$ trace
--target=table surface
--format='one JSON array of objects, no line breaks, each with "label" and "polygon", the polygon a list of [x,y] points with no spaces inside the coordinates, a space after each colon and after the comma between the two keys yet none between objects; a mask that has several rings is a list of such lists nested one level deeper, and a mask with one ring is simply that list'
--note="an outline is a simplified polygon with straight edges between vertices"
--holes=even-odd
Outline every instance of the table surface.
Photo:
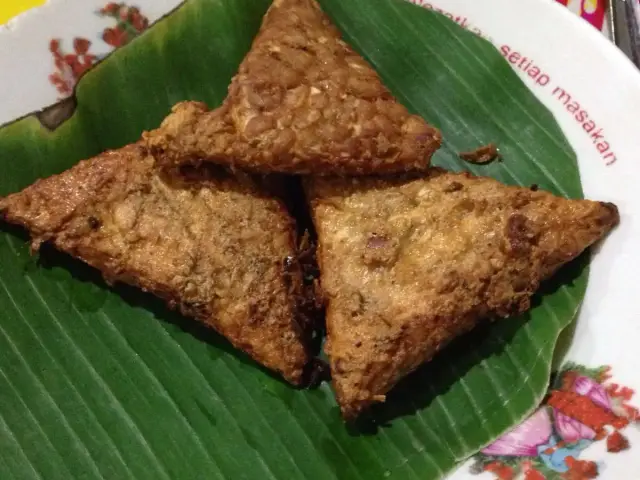
[{"label": "table surface", "polygon": [[20,13],[34,7],[44,4],[46,0],[5,0],[0,3],[0,24],[3,24],[11,18]]}]

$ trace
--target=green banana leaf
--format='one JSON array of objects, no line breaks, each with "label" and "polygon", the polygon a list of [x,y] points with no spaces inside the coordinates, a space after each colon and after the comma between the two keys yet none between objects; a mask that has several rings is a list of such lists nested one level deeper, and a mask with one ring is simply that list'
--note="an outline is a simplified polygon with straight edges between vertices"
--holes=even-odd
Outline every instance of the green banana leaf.
[{"label": "green banana leaf", "polygon": [[[585,291],[587,271],[585,258],[569,266],[535,299],[536,306],[527,315],[482,327],[458,341],[428,365],[406,379],[364,425],[345,427],[328,384],[312,390],[296,390],[263,370],[214,333],[168,310],[156,299],[128,287],[107,288],[96,271],[48,248],[36,259],[30,256],[25,233],[5,225],[0,227],[0,479],[280,479],[431,479],[441,477],[530,413],[541,400],[546,389],[558,336],[573,320]],[[446,141],[434,162],[451,169],[467,168],[512,184],[536,185],[566,196],[578,197],[582,194],[576,158],[550,113],[536,100],[493,47],[439,15],[397,0],[320,0],[323,7],[343,31],[346,39],[369,60],[402,102],[443,130]],[[19,190],[38,178],[62,171],[85,157],[137,140],[142,130],[156,127],[174,102],[191,99],[219,104],[268,7],[268,0],[191,0],[131,44],[118,51],[86,75],[78,86],[76,114],[52,133],[32,115],[0,129],[0,196]],[[456,154],[491,142],[498,143],[504,160],[485,166],[463,165]]]}]

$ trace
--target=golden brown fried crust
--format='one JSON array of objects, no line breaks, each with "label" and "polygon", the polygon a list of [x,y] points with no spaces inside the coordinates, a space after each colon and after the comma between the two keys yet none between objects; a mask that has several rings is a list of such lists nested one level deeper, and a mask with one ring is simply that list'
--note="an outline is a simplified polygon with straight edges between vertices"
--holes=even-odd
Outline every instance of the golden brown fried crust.
[{"label": "golden brown fried crust", "polygon": [[140,146],[132,145],[83,162],[63,173],[37,182],[23,191],[0,200],[0,209],[7,221],[24,226],[31,232],[35,250],[44,241],[50,241],[58,248],[100,270],[108,282],[119,281],[134,285],[162,297],[170,305],[214,328],[259,362],[278,372],[291,383],[300,384],[303,368],[308,359],[303,333],[296,321],[294,300],[301,285],[300,272],[290,265],[284,270],[284,259],[295,256],[294,224],[278,200],[264,195],[251,179],[239,179],[213,173],[206,178],[169,180],[159,175],[153,158]]},{"label": "golden brown fried crust", "polygon": [[432,155],[440,146],[442,134],[418,116],[412,115],[394,99],[370,65],[341,39],[340,34],[314,0],[275,0],[265,17],[261,29],[230,87],[228,97],[221,108],[209,112],[204,104],[192,102],[178,103],[159,129],[144,135],[155,156],[170,165],[206,160],[261,172],[277,172],[318,175],[384,173],[426,169]]},{"label": "golden brown fried crust", "polygon": [[307,179],[307,190],[318,235],[322,287],[327,299],[327,353],[330,358],[333,382],[344,417],[353,418],[373,402],[384,401],[385,395],[398,380],[429,359],[455,337],[471,329],[483,318],[504,317],[521,313],[530,308],[530,298],[541,282],[608,232],[619,220],[617,208],[611,204],[559,198],[545,192],[505,186],[495,180],[433,169],[423,178],[388,180],[378,179]]},{"label": "golden brown fried crust", "polygon": [[471,151],[465,152],[461,152],[459,155],[460,158],[470,163],[477,164],[485,164],[491,162],[500,156],[499,150],[495,144],[491,143],[490,144],[483,146]]}]

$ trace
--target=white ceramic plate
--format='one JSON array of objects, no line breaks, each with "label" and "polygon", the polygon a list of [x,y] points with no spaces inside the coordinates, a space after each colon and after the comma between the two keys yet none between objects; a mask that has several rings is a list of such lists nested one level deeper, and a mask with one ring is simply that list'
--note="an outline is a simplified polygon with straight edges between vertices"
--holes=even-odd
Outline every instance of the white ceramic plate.
[{"label": "white ceramic plate", "polygon": [[[584,189],[587,197],[616,203],[620,208],[623,222],[593,259],[589,287],[566,360],[591,368],[609,366],[611,378],[581,378],[575,391],[593,400],[598,398],[620,415],[628,414],[640,401],[627,392],[623,396],[612,386],[613,382],[640,391],[640,284],[635,274],[640,271],[640,197],[637,192],[640,187],[640,73],[600,32],[551,0],[412,0],[426,8],[440,9],[463,25],[483,35],[496,45],[538,97],[554,114],[578,155]],[[115,47],[106,40],[118,44],[104,32],[113,25],[113,19],[98,13],[105,3],[101,0],[52,0],[45,6],[21,16],[0,29],[0,124],[52,104],[75,82],[73,72],[55,66],[56,54],[73,53],[73,38],[87,38],[92,44],[90,50],[96,61]],[[505,453],[516,442],[530,442],[543,429],[549,429],[552,436],[534,447],[538,453],[529,457],[512,457],[512,461],[525,468],[543,464],[555,471],[558,479],[567,466],[567,456],[597,462],[601,479],[640,479],[640,433],[637,424],[623,430],[633,448],[615,455],[606,452],[605,441],[593,441],[585,437],[580,449],[565,449],[553,444],[556,427],[549,416],[541,422],[539,417],[502,441],[496,448]],[[486,456],[480,455],[454,475],[455,479],[495,478],[499,464],[492,464]],[[151,23],[178,5],[180,0],[138,0],[136,4]],[[479,476],[470,474],[469,467],[473,462],[487,469]],[[51,39],[61,39],[57,49],[50,51]]]},{"label": "white ceramic plate", "polygon": [[[588,289],[567,359],[588,367],[610,366],[614,381],[638,390],[640,386],[640,283],[634,278],[640,267],[640,197],[637,192],[640,179],[640,164],[637,159],[640,152],[640,74],[630,61],[596,30],[557,4],[543,0],[486,0],[482,2],[463,0],[437,0],[432,2],[417,2],[444,10],[489,38],[504,54],[538,98],[552,111],[578,156],[583,186],[587,197],[610,201],[619,205],[622,217],[621,225],[594,256]],[[614,455],[608,454],[604,442],[595,442],[582,452],[559,452],[554,460],[559,460],[566,454],[598,462],[600,477],[607,479],[640,479],[640,457],[633,449],[640,440],[638,429],[633,427],[625,431],[631,442],[632,450]],[[454,475],[455,479],[473,478],[466,467]]]}]

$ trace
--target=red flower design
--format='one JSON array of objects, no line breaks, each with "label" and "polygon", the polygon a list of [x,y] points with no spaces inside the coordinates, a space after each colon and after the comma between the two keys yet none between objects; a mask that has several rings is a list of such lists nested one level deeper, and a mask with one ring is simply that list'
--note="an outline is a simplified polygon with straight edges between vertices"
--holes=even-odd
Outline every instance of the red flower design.
[{"label": "red flower design", "polygon": [[495,461],[485,466],[485,470],[493,473],[500,480],[513,480],[515,473],[512,467],[509,466],[497,461]]},{"label": "red flower design", "polygon": [[73,43],[75,52],[79,55],[85,55],[88,53],[91,43],[89,40],[82,38],[75,38]]},{"label": "red flower design", "polygon": [[67,65],[72,66],[76,63],[76,60],[77,56],[73,54],[68,54],[63,56],[64,61]]},{"label": "red flower design", "polygon": [[571,418],[587,426],[596,432],[598,432],[603,429],[605,425],[609,425],[619,428],[623,428],[628,424],[628,420],[617,417],[613,412],[609,411],[596,403],[588,397],[580,395],[574,392],[556,390],[552,391],[547,403],[549,405]]},{"label": "red flower design", "polygon": [[104,29],[102,37],[104,41],[115,48],[122,46],[128,43],[139,34],[148,28],[149,22],[147,18],[141,14],[139,8],[132,6],[128,6],[124,3],[110,3],[100,10],[100,15],[111,17],[118,22],[116,27]]},{"label": "red flower design", "polygon": [[568,480],[584,480],[598,477],[598,468],[594,461],[583,461],[577,460],[570,456],[565,460],[570,470],[562,476]]},{"label": "red flower design", "polygon": [[105,42],[115,48],[125,45],[129,41],[127,32],[117,27],[112,28],[106,28],[103,33],[102,37]]},{"label": "red flower design", "polygon": [[73,42],[74,53],[65,54],[61,51],[61,47],[59,39],[52,39],[49,45],[49,49],[53,55],[56,71],[49,76],[49,80],[56,88],[63,98],[71,94],[77,80],[96,62],[96,57],[88,52],[92,42],[84,38],[76,37]]},{"label": "red flower design", "polygon": [[607,451],[612,453],[616,453],[620,452],[629,448],[629,440],[618,431],[616,431],[607,437],[607,441],[606,443],[607,447]]},{"label": "red flower design", "polygon": [[148,19],[140,14],[137,10],[131,15],[131,23],[137,32],[142,32],[148,28]]},{"label": "red flower design", "polygon": [[[630,404],[635,394],[632,389],[608,382],[612,379],[611,367],[589,368],[578,365],[572,365],[561,373],[544,402],[546,408],[552,408],[556,443],[541,453],[545,455],[552,455],[559,449],[567,448],[571,450],[579,440],[595,441],[606,440],[607,449],[611,454],[630,448],[629,441],[621,431],[632,422],[640,422],[640,409]],[[585,480],[598,477],[598,465],[590,461],[582,461],[570,456],[563,458],[567,472],[560,475],[560,471],[550,466],[535,453],[519,452],[506,462],[500,460],[506,451],[493,448],[498,443],[502,447],[508,437],[533,420],[534,416],[481,451],[472,467],[472,473],[491,472],[496,479],[513,478],[513,471],[522,475],[525,480],[544,480],[547,469],[552,468],[560,478],[567,480]],[[574,454],[579,455],[582,449],[576,449]],[[611,434],[608,427],[612,427],[616,430]]]},{"label": "red flower design", "polygon": [[66,97],[72,93],[72,88],[69,84],[60,73],[57,72],[49,75],[49,81],[55,86],[59,93]]},{"label": "red flower design", "polygon": [[113,2],[106,4],[100,11],[102,14],[109,15],[116,13],[117,13],[118,9],[119,9],[119,5]]},{"label": "red flower design", "polygon": [[635,393],[632,389],[620,386],[618,384],[612,383],[606,387],[607,393],[612,400],[614,407],[619,409],[618,414],[626,417],[631,422],[636,422],[640,420],[640,410],[626,403],[630,401]]},{"label": "red flower design", "polygon": [[[75,85],[80,77],[95,64],[97,60],[96,56],[90,53],[91,43],[88,39],[77,37],[73,41],[73,53],[64,53],[61,49],[61,43],[59,39],[52,39],[49,44],[49,49],[52,54],[56,71],[49,75],[49,80],[64,98],[71,94]],[[125,45],[142,32],[148,28],[149,20],[140,12],[139,8],[121,3],[110,2],[98,11],[99,15],[114,18],[117,22],[117,26],[105,29],[102,33],[102,39],[109,45],[115,48]]]},{"label": "red flower design", "polygon": [[546,480],[544,475],[534,468],[532,467],[524,472],[524,479],[527,480]]}]

